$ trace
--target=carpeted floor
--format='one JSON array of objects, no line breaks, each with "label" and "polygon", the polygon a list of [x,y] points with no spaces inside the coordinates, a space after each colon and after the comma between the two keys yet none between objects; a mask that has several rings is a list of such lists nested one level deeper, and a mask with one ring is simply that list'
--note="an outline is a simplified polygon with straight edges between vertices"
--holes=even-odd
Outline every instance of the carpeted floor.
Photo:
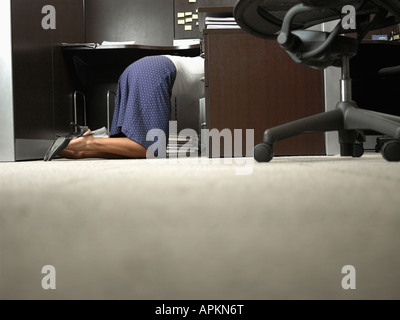
[{"label": "carpeted floor", "polygon": [[[400,163],[388,163],[378,154],[367,154],[359,159],[335,157],[276,157],[268,164],[259,164],[250,159],[242,163],[229,159],[186,159],[178,162],[171,160],[65,160],[0,163],[0,299],[205,299],[209,300],[220,299],[400,299],[400,256],[398,252],[400,241]],[[56,290],[43,290],[42,280],[48,276],[41,269],[48,265],[54,266],[56,274],[49,283],[56,283]],[[341,273],[344,266],[353,266],[355,272]],[[344,290],[342,281],[348,284],[355,284],[357,288]]]}]

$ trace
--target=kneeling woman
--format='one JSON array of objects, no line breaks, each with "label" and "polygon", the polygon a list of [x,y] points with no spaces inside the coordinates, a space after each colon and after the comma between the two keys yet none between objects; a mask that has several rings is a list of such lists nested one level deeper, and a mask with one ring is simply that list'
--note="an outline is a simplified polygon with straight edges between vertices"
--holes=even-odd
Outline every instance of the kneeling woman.
[{"label": "kneeling woman", "polygon": [[137,61],[127,67],[120,77],[117,89],[115,108],[110,133],[110,138],[96,138],[92,136],[90,130],[80,137],[71,140],[66,148],[59,153],[63,157],[76,159],[85,158],[145,158],[147,150],[154,141],[146,141],[148,131],[155,129],[162,130],[168,138],[171,110],[171,102],[173,98],[182,95],[189,95],[197,99],[204,97],[204,84],[201,80],[204,76],[204,60],[200,57],[188,57],[161,55],[163,56],[148,56]]}]

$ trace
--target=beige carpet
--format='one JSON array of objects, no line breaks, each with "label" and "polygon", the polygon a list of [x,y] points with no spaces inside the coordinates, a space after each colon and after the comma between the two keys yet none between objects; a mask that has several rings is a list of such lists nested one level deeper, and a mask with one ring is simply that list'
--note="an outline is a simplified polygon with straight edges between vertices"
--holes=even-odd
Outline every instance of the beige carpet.
[{"label": "beige carpet", "polygon": [[[266,164],[256,163],[251,159],[245,164],[227,160],[187,159],[178,163],[171,160],[90,160],[74,161],[61,159],[50,162],[37,161],[0,164],[0,299],[245,299],[400,299],[400,163],[388,163],[378,154],[368,154],[359,159],[335,157],[278,157]],[[42,289],[42,266],[54,265],[56,290]],[[342,273],[343,266],[354,265],[353,282],[357,289],[342,289],[342,279],[348,275]]]}]

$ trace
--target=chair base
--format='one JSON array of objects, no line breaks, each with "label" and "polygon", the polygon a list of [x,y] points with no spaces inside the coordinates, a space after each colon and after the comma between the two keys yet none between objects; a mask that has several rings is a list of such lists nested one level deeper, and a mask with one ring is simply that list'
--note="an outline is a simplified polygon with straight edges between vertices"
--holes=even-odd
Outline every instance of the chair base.
[{"label": "chair base", "polygon": [[339,135],[340,151],[341,156],[356,157],[360,157],[364,154],[363,143],[365,140],[363,130],[373,130],[389,137],[384,143],[380,150],[384,159],[388,161],[400,161],[400,117],[376,112],[368,110],[360,109],[354,101],[340,101],[334,110],[322,113],[301,119],[265,130],[263,143],[258,145],[254,149],[254,157],[259,162],[269,162],[274,157],[273,144],[279,141],[302,134],[317,132],[322,132],[337,131]]}]

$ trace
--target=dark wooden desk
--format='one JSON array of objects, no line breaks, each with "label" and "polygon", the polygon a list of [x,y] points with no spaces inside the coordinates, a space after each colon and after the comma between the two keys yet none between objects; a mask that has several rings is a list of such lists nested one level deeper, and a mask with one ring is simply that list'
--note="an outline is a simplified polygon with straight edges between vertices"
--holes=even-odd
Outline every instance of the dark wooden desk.
[{"label": "dark wooden desk", "polygon": [[146,56],[157,55],[169,55],[192,56],[196,56],[200,55],[200,45],[176,46],[152,46],[135,44],[133,45],[101,45],[88,43],[90,44],[63,44],[62,49],[64,54],[76,80],[76,85],[82,88],[93,82],[113,81],[117,81],[119,77],[126,67],[135,61]]},{"label": "dark wooden desk", "polygon": [[[86,118],[86,124],[93,129],[95,129],[105,126],[109,127],[113,112],[115,100],[115,94],[119,77],[124,70],[132,63],[146,56],[159,55],[200,56],[200,45],[176,46],[152,46],[136,44],[132,45],[107,45],[85,44],[63,44],[62,49],[70,71],[73,78],[76,91],[80,93],[75,102],[78,106],[74,106],[75,110],[78,109],[77,121],[82,125],[82,119]],[[81,115],[83,111],[86,115]]]},{"label": "dark wooden desk", "polygon": [[[207,128],[212,129],[242,129],[244,142],[246,129],[255,129],[255,144],[262,142],[264,131],[271,127],[321,112],[325,111],[323,71],[308,68],[294,63],[284,50],[280,48],[276,41],[257,38],[239,29],[223,29],[217,30],[207,29],[202,31],[204,36],[206,103]],[[318,155],[325,154],[325,141],[323,133],[315,133],[294,137],[277,143],[274,148],[277,155]],[[245,142],[241,155],[245,155]],[[221,153],[223,156],[223,143],[221,143]]]}]

